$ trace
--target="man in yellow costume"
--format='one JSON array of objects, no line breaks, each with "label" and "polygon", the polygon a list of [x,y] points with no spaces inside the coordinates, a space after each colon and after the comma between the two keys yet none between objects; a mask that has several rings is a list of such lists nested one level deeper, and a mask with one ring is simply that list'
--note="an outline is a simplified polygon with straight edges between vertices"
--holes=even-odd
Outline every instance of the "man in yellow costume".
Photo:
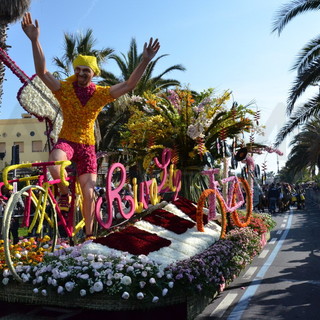
[{"label": "man in yellow costume", "polygon": [[[94,123],[99,113],[105,105],[113,101],[119,97],[133,90],[141,78],[148,64],[156,54],[160,47],[158,40],[150,39],[149,44],[145,43],[141,62],[132,73],[127,81],[109,87],[105,87],[96,85],[92,82],[92,78],[101,74],[95,57],[79,55],[73,62],[74,71],[74,75],[64,81],[60,81],[53,76],[46,68],[45,56],[39,41],[40,29],[37,19],[33,24],[32,18],[30,13],[26,13],[23,18],[22,23],[22,29],[31,41],[34,61],[36,73],[39,77],[52,92],[60,104],[64,119],[62,128],[60,132],[58,141],[50,154],[49,161],[73,160],[77,165],[77,172],[83,195],[83,212],[85,220],[85,227],[86,237],[90,238],[92,234],[95,202],[94,204],[94,188],[96,183],[97,173],[97,164],[95,152]],[[59,204],[61,208],[67,210],[68,202],[68,188],[64,186],[60,185],[60,194]],[[49,170],[54,179],[58,179],[60,176],[59,171],[60,167],[53,167]]]}]

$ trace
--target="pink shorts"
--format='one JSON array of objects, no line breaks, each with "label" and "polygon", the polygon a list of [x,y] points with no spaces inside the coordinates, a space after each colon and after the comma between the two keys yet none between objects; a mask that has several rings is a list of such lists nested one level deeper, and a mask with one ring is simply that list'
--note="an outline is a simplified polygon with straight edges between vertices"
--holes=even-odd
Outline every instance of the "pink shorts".
[{"label": "pink shorts", "polygon": [[65,152],[68,160],[75,162],[77,167],[77,175],[79,176],[86,173],[90,173],[97,174],[97,162],[95,149],[95,145],[87,145],[73,142],[63,139],[59,138],[56,144],[54,146],[52,150],[59,149]]}]

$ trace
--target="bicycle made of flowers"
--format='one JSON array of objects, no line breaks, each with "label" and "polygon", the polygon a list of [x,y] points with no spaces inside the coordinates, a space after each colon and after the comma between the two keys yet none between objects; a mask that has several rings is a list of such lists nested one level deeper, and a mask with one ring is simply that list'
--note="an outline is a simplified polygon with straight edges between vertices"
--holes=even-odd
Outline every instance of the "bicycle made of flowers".
[{"label": "bicycle made of flowers", "polygon": [[[201,173],[209,177],[209,188],[203,191],[199,198],[197,205],[196,218],[198,232],[204,232],[203,209],[207,199],[209,203],[208,220],[212,220],[217,218],[217,211],[216,213],[217,201],[219,206],[221,215],[221,238],[225,238],[228,222],[228,215],[230,214],[235,225],[239,227],[245,227],[249,225],[252,212],[252,192],[249,184],[247,180],[234,176],[230,176],[219,181],[215,180],[215,174],[219,174],[220,170],[219,168],[212,168]],[[237,210],[243,206],[245,206],[246,210],[246,216],[243,222],[240,217]],[[226,190],[226,195],[224,195],[223,189]]]},{"label": "bicycle made of flowers", "polygon": [[[71,173],[65,174],[65,168],[71,164],[71,161],[57,161],[55,162],[47,162],[20,164],[8,166],[3,171],[3,181],[1,184],[11,191],[14,187],[14,184],[19,184],[18,190],[11,195],[7,202],[3,216],[2,235],[3,235],[5,256],[7,264],[12,272],[15,273],[12,263],[10,249],[11,244],[10,233],[10,226],[12,219],[17,207],[23,205],[23,219],[21,226],[27,228],[28,237],[42,238],[50,235],[52,250],[54,250],[58,237],[68,237],[76,242],[76,237],[84,227],[84,220],[81,213],[82,199],[81,191],[75,175]],[[56,198],[57,187],[59,183],[69,186],[71,196],[70,207],[67,215],[59,208]],[[24,168],[32,168],[37,170],[39,174],[32,176],[8,180],[8,175],[10,171],[18,170]],[[60,179],[50,180],[48,177],[48,166],[60,165]]]}]

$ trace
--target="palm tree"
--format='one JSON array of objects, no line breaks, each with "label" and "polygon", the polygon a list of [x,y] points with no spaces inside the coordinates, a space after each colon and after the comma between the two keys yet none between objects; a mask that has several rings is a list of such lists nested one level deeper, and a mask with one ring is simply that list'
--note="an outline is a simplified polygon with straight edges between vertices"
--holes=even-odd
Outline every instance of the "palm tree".
[{"label": "palm tree", "polygon": [[292,149],[289,155],[289,157],[285,167],[291,168],[292,172],[296,174],[297,173],[307,168],[309,172],[314,175],[315,170],[316,166],[319,170],[320,168],[320,116],[315,116],[310,120],[303,126],[302,131],[295,136],[291,143]]},{"label": "palm tree", "polygon": [[320,94],[319,94],[314,97],[305,103],[298,107],[298,109],[291,114],[289,119],[285,125],[281,128],[277,135],[275,143],[276,146],[279,146],[283,140],[299,126],[307,121],[314,116],[318,115],[320,110]]},{"label": "palm tree", "polygon": [[96,40],[94,37],[92,29],[87,29],[85,33],[76,34],[66,33],[64,35],[64,53],[61,58],[55,57],[53,58],[54,64],[60,69],[53,74],[59,78],[64,78],[70,76],[73,72],[72,61],[80,54],[87,55],[91,55],[96,57],[99,66],[108,59],[111,54],[113,53],[113,49],[109,48],[95,49]]},{"label": "palm tree", "polygon": [[[121,128],[128,120],[130,116],[130,112],[122,108],[128,104],[125,103],[126,97],[118,100],[108,108],[105,108],[98,116],[101,131],[102,141],[100,147],[103,150],[117,149],[119,146]],[[143,96],[144,92],[157,92],[173,86],[180,86],[180,81],[173,79],[163,79],[163,77],[172,71],[178,70],[181,71],[185,71],[185,68],[181,64],[174,65],[166,69],[157,76],[153,77],[153,72],[158,61],[168,55],[164,54],[151,61],[148,66],[143,76],[132,94]],[[133,71],[139,63],[142,57],[142,53],[138,55],[136,40],[132,38],[127,55],[123,54],[119,55],[114,54],[109,57],[116,61],[121,73],[120,77],[115,76],[113,73],[101,70],[101,78],[104,79],[98,83],[101,85],[113,85],[128,79]]]},{"label": "palm tree", "polygon": [[[297,100],[305,91],[305,90],[311,86],[317,85],[320,79],[320,35],[310,41],[301,49],[293,66],[292,69],[297,71],[297,76],[290,90],[287,102],[287,111],[290,116],[290,119],[280,131],[277,137],[276,145],[279,145],[289,133],[293,131],[297,126],[306,121],[313,115],[319,113],[319,94],[312,98],[303,105],[297,109],[295,113],[291,115]],[[299,15],[308,11],[316,10],[320,10],[320,0],[294,0],[284,5],[283,5],[277,13],[273,25],[273,32],[276,32],[280,35],[286,25],[294,18]]]},{"label": "palm tree", "polygon": [[[133,93],[136,95],[141,95],[147,91],[153,92],[163,90],[173,86],[179,86],[180,82],[174,79],[164,79],[163,77],[169,73],[177,70],[181,71],[185,71],[185,68],[180,64],[174,65],[166,69],[158,75],[154,77],[152,76],[154,71],[155,67],[159,60],[167,56],[167,54],[163,54],[150,62],[144,74],[136,88],[135,88]],[[129,50],[126,56],[123,52],[119,55],[113,54],[109,58],[115,60],[121,72],[121,76],[117,77],[111,73],[102,70],[101,76],[104,80],[99,83],[105,85],[111,85],[127,80],[130,76],[133,71],[137,66],[142,58],[142,53],[138,54],[136,39],[132,38]]]},{"label": "palm tree", "polygon": [[[9,46],[6,44],[8,26],[11,22],[12,23],[21,18],[23,14],[27,11],[30,5],[30,0],[1,0],[0,3],[0,45],[1,49],[5,50],[5,52]],[[4,65],[1,62],[0,67],[0,105],[2,99],[1,99],[3,92],[2,86],[4,81],[5,69]]]}]

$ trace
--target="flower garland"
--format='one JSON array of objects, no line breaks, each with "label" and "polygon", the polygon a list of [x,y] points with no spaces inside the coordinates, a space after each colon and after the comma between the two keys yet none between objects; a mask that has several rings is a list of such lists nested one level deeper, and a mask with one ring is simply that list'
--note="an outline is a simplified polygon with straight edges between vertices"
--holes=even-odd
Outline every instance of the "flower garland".
[{"label": "flower garland", "polygon": [[206,199],[209,195],[213,194],[217,197],[221,210],[221,231],[220,238],[224,238],[226,233],[227,220],[226,217],[226,211],[225,204],[222,197],[220,193],[213,189],[208,189],[203,191],[199,199],[197,204],[196,217],[197,228],[199,232],[204,232],[203,215],[203,209]]},{"label": "flower garland", "polygon": [[232,212],[232,218],[235,224],[239,227],[245,227],[249,225],[252,214],[253,205],[252,204],[252,191],[248,182],[248,181],[242,178],[238,178],[242,184],[244,188],[246,195],[246,208],[247,210],[245,220],[244,222],[241,221],[238,214],[236,210]]}]

